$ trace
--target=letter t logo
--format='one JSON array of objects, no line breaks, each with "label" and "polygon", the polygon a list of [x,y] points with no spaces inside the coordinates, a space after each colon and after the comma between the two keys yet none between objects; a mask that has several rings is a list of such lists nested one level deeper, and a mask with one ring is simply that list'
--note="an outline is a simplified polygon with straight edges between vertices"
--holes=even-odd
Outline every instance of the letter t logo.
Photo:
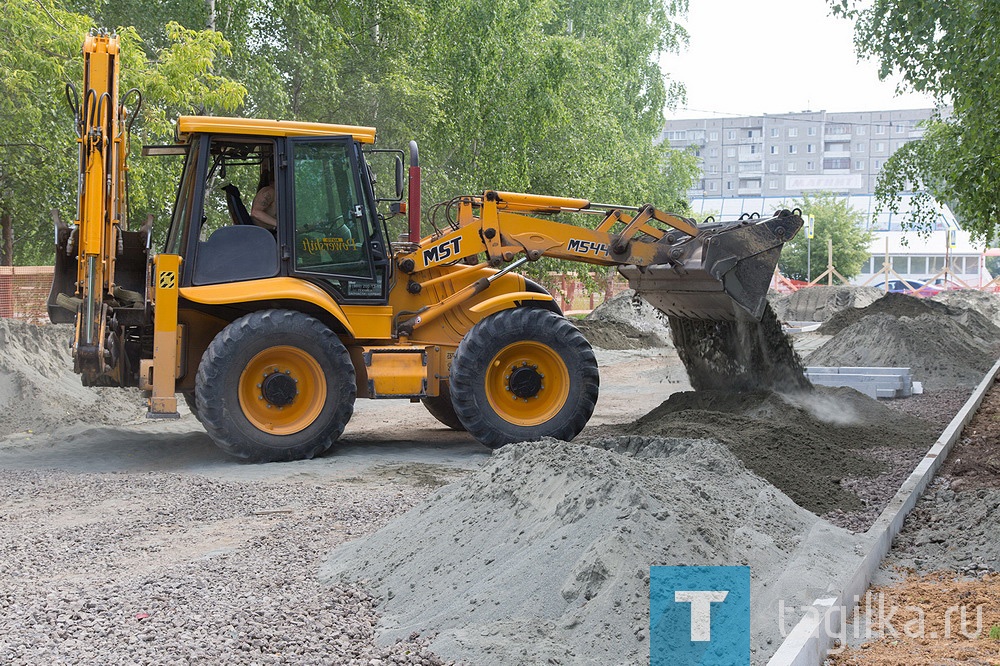
[{"label": "letter t logo", "polygon": [[678,603],[690,603],[690,618],[691,622],[690,633],[690,640],[694,642],[706,642],[711,640],[711,616],[710,603],[722,603],[728,597],[728,591],[675,591],[674,600]]}]

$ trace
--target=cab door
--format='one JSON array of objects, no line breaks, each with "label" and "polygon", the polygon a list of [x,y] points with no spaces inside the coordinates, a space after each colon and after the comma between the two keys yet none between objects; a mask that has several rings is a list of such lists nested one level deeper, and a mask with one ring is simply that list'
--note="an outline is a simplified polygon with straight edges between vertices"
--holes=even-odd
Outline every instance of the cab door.
[{"label": "cab door", "polygon": [[319,283],[340,302],[383,303],[387,302],[387,278],[388,264],[384,242],[374,211],[362,186],[359,149],[350,137],[313,139],[307,138],[290,140],[290,183],[291,225],[286,227],[289,237],[285,242],[291,246],[292,272],[297,276]]}]

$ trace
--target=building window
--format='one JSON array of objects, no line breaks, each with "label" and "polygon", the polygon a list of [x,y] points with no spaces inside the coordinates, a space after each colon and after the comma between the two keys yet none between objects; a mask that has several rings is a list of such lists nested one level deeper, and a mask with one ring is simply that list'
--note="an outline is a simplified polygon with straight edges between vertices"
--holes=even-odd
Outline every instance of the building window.
[{"label": "building window", "polygon": [[875,128],[875,134],[878,135],[884,135],[885,133],[885,126],[883,125],[876,125]]},{"label": "building window", "polygon": [[792,137],[793,138],[798,136],[798,128],[789,128],[788,131],[788,137]]},{"label": "building window", "polygon": [[850,158],[824,158],[823,163],[823,168],[833,170],[841,170],[850,168]]},{"label": "building window", "polygon": [[730,130],[727,132],[727,136],[729,140],[733,140],[736,139],[736,131],[734,130]]},{"label": "building window", "polygon": [[711,141],[717,141],[719,137],[719,135],[717,131],[713,131],[709,133],[710,142]]},{"label": "building window", "polygon": [[859,160],[855,160],[855,170],[859,171],[863,170],[863,161]]},{"label": "building window", "polygon": [[713,192],[717,190],[717,183],[714,181],[710,181],[708,184],[708,190]]},{"label": "building window", "polygon": [[897,134],[903,134],[905,131],[905,127],[900,124],[896,124],[895,129]]},{"label": "building window", "polygon": [[719,169],[718,165],[714,164],[709,166],[709,173],[712,174],[717,174]]},{"label": "building window", "polygon": [[728,190],[732,190],[732,181],[727,181],[726,184],[726,189]]},{"label": "building window", "polygon": [[750,153],[755,155],[758,151],[758,146],[755,144],[751,144],[750,147]]},{"label": "building window", "polygon": [[796,154],[797,152],[797,146],[793,145],[789,145],[788,148],[788,153],[791,154]]},{"label": "building window", "polygon": [[855,151],[858,152],[864,152],[865,150],[865,144],[862,142],[858,142],[855,147]]},{"label": "building window", "polygon": [[714,147],[710,149],[709,154],[710,157],[714,158],[718,157],[719,152],[717,148]]},{"label": "building window", "polygon": [[861,125],[857,125],[859,126],[854,126],[854,134],[860,136],[864,135],[866,134],[866,130],[865,126]]},{"label": "building window", "polygon": [[788,162],[787,165],[787,172],[794,172],[797,170],[795,162]]},{"label": "building window", "polygon": [[807,161],[806,164],[806,170],[811,171],[815,170],[815,162],[813,161]]},{"label": "building window", "polygon": [[770,133],[770,137],[775,138],[779,137],[780,131],[778,128],[771,128]]},{"label": "building window", "polygon": [[814,126],[810,126],[807,128],[807,132],[808,136],[815,136],[816,134],[816,127]]},{"label": "building window", "polygon": [[881,153],[885,151],[885,143],[883,142],[876,142],[875,146],[875,150],[876,152]]},{"label": "building window", "polygon": [[732,164],[728,164],[726,167],[726,173],[733,173],[734,169]]},{"label": "building window", "polygon": [[727,148],[726,152],[726,156],[731,158],[735,156],[736,154],[736,149],[734,148]]},{"label": "building window", "polygon": [[880,160],[875,160],[874,163],[874,170],[876,171],[880,170],[882,165],[882,161]]},{"label": "building window", "polygon": [[778,186],[777,181],[777,179],[769,179],[769,189],[774,190],[776,190]]},{"label": "building window", "polygon": [[814,153],[815,151],[815,145],[813,144],[807,144],[807,153]]},{"label": "building window", "polygon": [[927,273],[927,256],[911,256],[911,260],[910,269],[912,273],[918,274]]},{"label": "building window", "polygon": [[779,153],[778,152],[778,147],[774,145],[770,145],[770,154],[774,155]]},{"label": "building window", "polygon": [[769,171],[772,173],[777,173],[780,169],[780,163],[778,162],[771,162],[769,165]]}]

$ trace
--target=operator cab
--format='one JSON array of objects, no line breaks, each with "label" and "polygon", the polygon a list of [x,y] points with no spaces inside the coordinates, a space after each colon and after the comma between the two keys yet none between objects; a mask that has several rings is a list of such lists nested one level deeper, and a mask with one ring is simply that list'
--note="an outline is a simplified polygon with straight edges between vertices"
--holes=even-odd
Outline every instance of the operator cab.
[{"label": "operator cab", "polygon": [[[373,181],[357,136],[343,133],[340,127],[306,123],[209,118],[181,118],[181,134],[187,141],[187,155],[165,251],[183,256],[181,286],[208,286],[292,276],[313,282],[342,303],[386,303],[391,263],[386,249],[384,221],[377,215]],[[327,129],[328,136],[315,136]]]}]

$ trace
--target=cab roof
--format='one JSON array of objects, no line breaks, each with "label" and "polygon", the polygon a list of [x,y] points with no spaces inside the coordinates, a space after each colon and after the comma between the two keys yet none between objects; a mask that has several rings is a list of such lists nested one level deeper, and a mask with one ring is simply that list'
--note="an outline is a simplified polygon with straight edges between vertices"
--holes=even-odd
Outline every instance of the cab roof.
[{"label": "cab roof", "polygon": [[180,139],[185,142],[191,134],[204,133],[264,136],[352,136],[355,141],[370,144],[375,142],[376,130],[372,127],[367,127],[307,122],[208,116],[181,116],[178,120],[177,130]]}]

